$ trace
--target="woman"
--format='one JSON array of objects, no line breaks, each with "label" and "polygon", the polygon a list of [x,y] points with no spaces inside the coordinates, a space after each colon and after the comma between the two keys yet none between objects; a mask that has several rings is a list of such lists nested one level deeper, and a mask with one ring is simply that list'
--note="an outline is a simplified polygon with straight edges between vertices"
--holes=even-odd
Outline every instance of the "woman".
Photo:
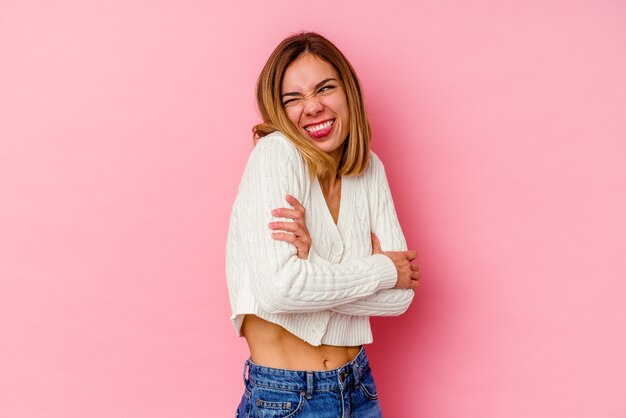
[{"label": "woman", "polygon": [[[254,127],[256,143],[245,169],[230,219],[226,266],[233,325],[240,336],[245,336],[251,355],[244,368],[244,394],[238,409],[238,417],[381,417],[375,384],[363,345],[372,342],[369,315],[399,315],[408,308],[419,279],[419,269],[413,262],[416,253],[408,250],[396,215],[382,162],[369,150],[370,132],[359,83],[354,70],[340,51],[330,41],[315,33],[302,33],[285,39],[273,52],[260,75],[257,86],[257,103],[264,122]],[[292,208],[283,207],[286,200]]]}]

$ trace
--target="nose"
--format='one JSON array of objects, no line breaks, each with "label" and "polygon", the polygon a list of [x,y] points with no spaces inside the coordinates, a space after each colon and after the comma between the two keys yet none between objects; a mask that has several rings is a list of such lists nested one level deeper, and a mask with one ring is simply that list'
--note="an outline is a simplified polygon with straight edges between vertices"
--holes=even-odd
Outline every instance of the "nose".
[{"label": "nose", "polygon": [[323,110],[323,105],[320,101],[318,97],[314,96],[304,101],[304,113],[307,115],[314,115],[318,113]]}]

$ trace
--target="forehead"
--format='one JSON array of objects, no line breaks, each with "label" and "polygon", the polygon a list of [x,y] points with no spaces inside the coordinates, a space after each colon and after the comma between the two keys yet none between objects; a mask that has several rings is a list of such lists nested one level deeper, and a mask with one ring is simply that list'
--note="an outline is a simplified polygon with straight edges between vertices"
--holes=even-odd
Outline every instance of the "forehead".
[{"label": "forehead", "polygon": [[325,79],[332,78],[339,80],[339,76],[333,66],[327,62],[316,56],[311,54],[304,54],[295,61],[290,64],[287,68],[284,75],[281,88],[282,91],[293,90],[308,90],[313,89],[316,84]]}]

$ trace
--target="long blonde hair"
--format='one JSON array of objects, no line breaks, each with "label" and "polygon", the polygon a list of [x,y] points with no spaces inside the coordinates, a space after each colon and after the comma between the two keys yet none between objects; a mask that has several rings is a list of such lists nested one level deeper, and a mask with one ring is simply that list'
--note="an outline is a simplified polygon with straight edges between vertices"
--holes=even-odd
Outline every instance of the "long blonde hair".
[{"label": "long blonde hair", "polygon": [[324,37],[314,32],[303,32],[291,36],[283,40],[272,53],[260,74],[257,83],[257,105],[263,121],[252,128],[255,143],[261,138],[277,130],[281,132],[297,147],[307,164],[310,174],[322,177],[328,175],[334,164],[331,157],[314,146],[294,125],[289,119],[284,109],[281,98],[282,81],[287,67],[305,53],[309,53],[331,64],[338,73],[347,98],[350,119],[348,139],[344,142],[344,150],[338,169],[338,175],[357,175],[362,173],[367,166],[369,158],[369,145],[371,138],[371,129],[366,113],[360,84],[353,67],[337,47]]}]

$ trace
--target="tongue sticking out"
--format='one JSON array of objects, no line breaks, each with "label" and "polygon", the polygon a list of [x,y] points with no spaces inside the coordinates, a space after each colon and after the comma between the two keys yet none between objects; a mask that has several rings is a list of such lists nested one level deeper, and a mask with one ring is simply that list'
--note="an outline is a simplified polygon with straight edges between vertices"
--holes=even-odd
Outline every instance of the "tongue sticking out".
[{"label": "tongue sticking out", "polygon": [[331,133],[334,128],[334,123],[329,126],[319,130],[315,131],[311,131],[311,132],[307,131],[308,135],[314,139],[322,139],[329,135]]}]

